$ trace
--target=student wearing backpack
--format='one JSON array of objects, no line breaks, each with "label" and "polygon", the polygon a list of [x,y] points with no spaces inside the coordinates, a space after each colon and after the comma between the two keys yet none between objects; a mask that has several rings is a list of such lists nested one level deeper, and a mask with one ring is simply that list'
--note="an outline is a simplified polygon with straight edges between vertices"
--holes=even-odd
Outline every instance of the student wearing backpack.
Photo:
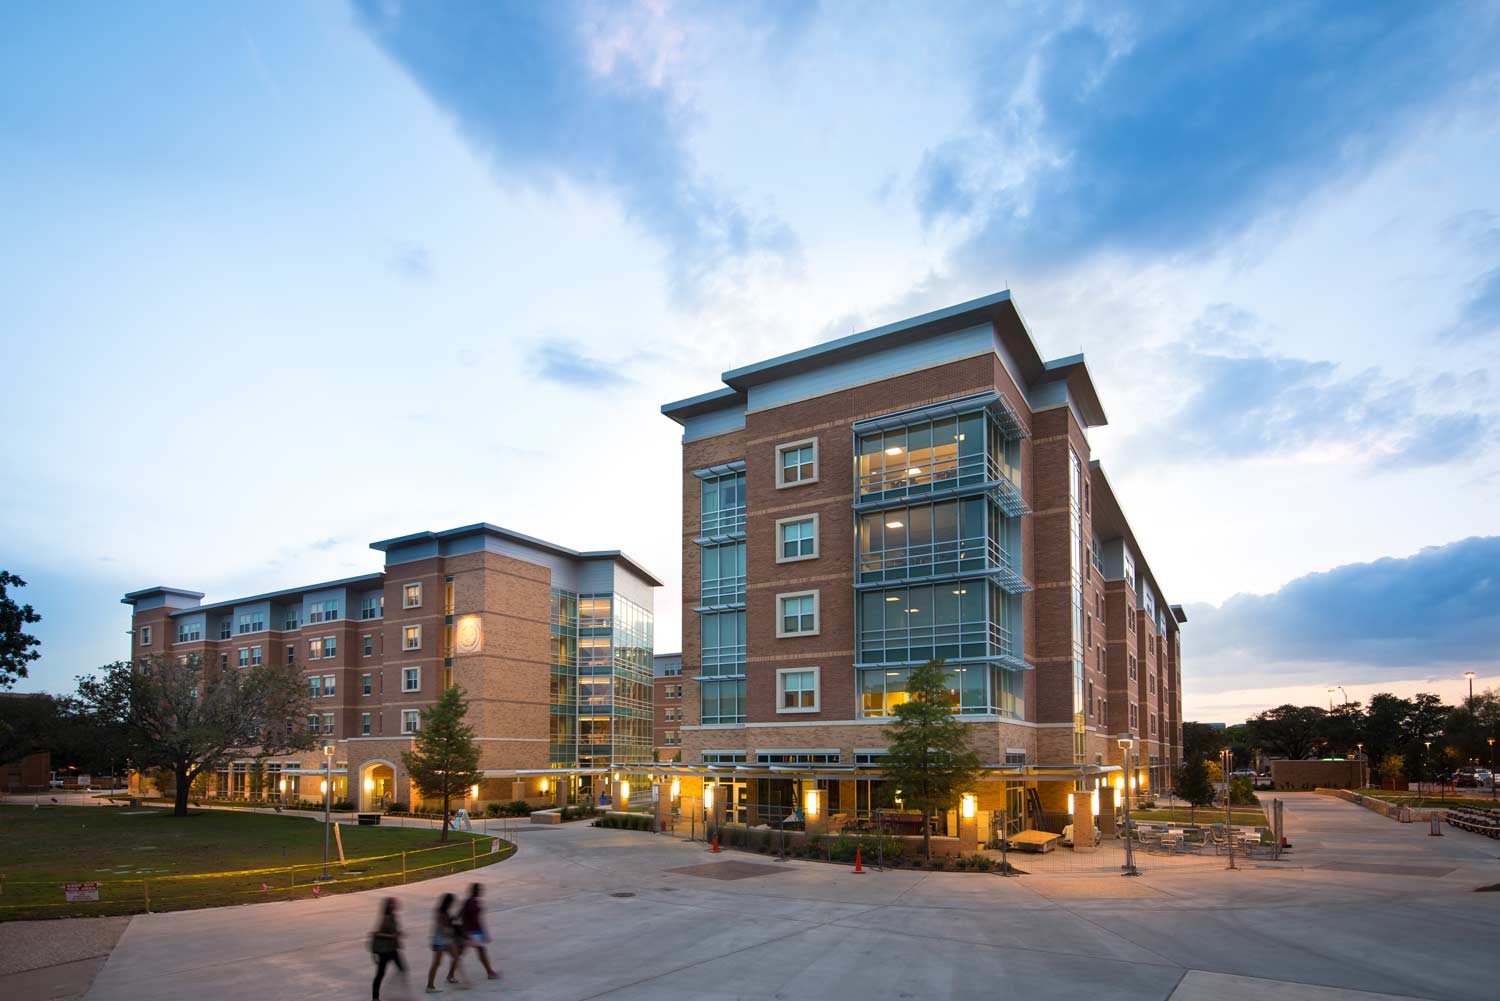
[{"label": "student wearing backpack", "polygon": [[400,954],[400,933],[396,915],[397,903],[394,898],[387,898],[382,903],[381,916],[376,929],[370,936],[370,950],[376,964],[376,971],[372,986],[372,1001],[380,1001],[381,985],[389,965],[393,963],[401,974],[405,976],[406,968]]}]

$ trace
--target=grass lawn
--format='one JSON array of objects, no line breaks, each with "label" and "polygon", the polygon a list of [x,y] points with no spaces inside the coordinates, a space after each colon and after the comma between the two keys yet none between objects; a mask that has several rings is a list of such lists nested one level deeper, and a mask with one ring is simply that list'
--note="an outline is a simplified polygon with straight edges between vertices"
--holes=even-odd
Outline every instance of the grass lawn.
[{"label": "grass lawn", "polygon": [[[1213,824],[1223,822],[1224,814],[1222,807],[1198,808],[1195,813],[1185,806],[1178,806],[1172,809],[1162,808],[1147,810],[1131,809],[1131,820],[1159,822]],[[1262,827],[1268,825],[1266,815],[1260,807],[1241,807],[1231,809],[1231,822],[1236,825]]]},{"label": "grass lawn", "polygon": [[[509,856],[513,848],[491,853],[492,838],[451,832],[449,845],[441,848],[434,829],[339,826],[348,866],[338,866],[337,843],[330,844],[332,882],[320,884],[324,825],[304,818],[224,811],[196,811],[186,818],[172,818],[169,810],[150,808],[134,811],[120,808],[0,806],[0,878],[0,920],[141,912],[160,911],[302,896],[367,889],[403,882],[403,861],[408,882],[493,863]],[[100,901],[65,903],[62,882],[98,881]]]}]

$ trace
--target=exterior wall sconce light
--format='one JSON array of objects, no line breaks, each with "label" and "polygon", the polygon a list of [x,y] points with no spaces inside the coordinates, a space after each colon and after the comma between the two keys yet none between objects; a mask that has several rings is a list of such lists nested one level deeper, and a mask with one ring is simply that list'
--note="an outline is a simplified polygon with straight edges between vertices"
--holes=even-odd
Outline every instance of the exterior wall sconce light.
[{"label": "exterior wall sconce light", "polygon": [[545,778],[540,780],[540,791],[545,795],[549,790],[549,780]]},{"label": "exterior wall sconce light", "polygon": [[817,817],[820,811],[819,792],[816,788],[805,791],[804,802],[805,815],[808,820]]},{"label": "exterior wall sconce light", "polygon": [[479,786],[476,784],[471,786],[469,792],[471,798],[477,799],[479,794]]},{"label": "exterior wall sconce light", "polygon": [[670,784],[669,790],[670,800],[675,801],[679,798],[680,792],[680,780],[677,778],[673,778]]},{"label": "exterior wall sconce light", "polygon": [[620,783],[620,798],[622,807],[628,805],[630,794],[630,784],[628,780],[622,780]]},{"label": "exterior wall sconce light", "polygon": [[960,805],[960,814],[963,819],[967,820],[975,818],[976,814],[977,803],[975,795],[971,793],[966,793],[961,796]]}]

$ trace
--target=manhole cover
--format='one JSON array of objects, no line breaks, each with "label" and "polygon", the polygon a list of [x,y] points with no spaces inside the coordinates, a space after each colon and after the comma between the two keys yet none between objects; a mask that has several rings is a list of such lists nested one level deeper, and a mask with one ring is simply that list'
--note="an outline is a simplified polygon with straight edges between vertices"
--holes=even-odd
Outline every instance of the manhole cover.
[{"label": "manhole cover", "polygon": [[616,898],[630,898],[636,895],[634,892],[614,892],[609,895]]}]

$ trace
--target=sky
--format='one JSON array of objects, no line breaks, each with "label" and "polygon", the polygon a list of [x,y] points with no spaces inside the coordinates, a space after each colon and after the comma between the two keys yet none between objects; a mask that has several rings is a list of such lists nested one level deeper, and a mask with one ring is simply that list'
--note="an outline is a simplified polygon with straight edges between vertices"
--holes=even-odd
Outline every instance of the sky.
[{"label": "sky", "polygon": [[7,5],[0,9],[0,539],[0,565],[28,580],[44,656],[18,689],[68,691],[74,677],[127,653],[125,591],[165,583],[220,599],[378,570],[369,541],[486,520],[579,549],[621,548],[668,582],[656,598],[658,651],[677,650],[680,635],[679,434],[659,405],[714,388],[729,368],[1010,287],[1046,357],[1085,353],[1111,422],[1090,435],[1168,601],[1184,604],[1184,716],[1231,723],[1272,704],[1430,690],[1456,700],[1471,669],[1481,689],[1500,679],[1500,8],[1486,3],[1242,4],[462,3],[359,0],[352,3]]}]

